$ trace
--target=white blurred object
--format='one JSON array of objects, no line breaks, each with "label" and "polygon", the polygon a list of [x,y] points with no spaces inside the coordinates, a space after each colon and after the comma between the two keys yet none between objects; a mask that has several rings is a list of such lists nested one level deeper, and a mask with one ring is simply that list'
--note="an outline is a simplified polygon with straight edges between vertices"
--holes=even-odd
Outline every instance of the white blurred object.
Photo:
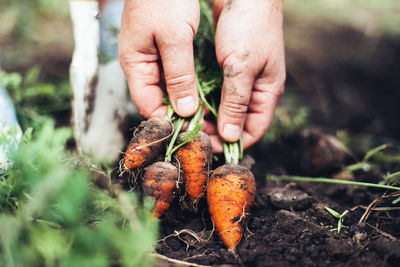
[{"label": "white blurred object", "polygon": [[84,151],[91,153],[97,158],[112,161],[117,160],[122,149],[125,144],[123,136],[122,127],[124,121],[127,114],[125,105],[126,97],[126,90],[117,90],[125,87],[125,82],[123,73],[120,68],[118,60],[114,60],[104,65],[100,65],[98,73],[98,82],[93,102],[93,111],[90,117],[90,123],[87,129],[81,136],[80,142]]},{"label": "white blurred object", "polygon": [[17,150],[22,136],[22,132],[18,123],[16,116],[14,107],[11,99],[7,93],[4,87],[0,85],[0,170],[4,170],[8,168],[12,165],[9,155]]},{"label": "white blurred object", "polygon": [[[99,16],[99,8],[97,1],[70,1],[70,8],[74,31],[75,47],[70,70],[71,84],[73,91],[73,116],[74,134],[78,150],[82,154],[88,154],[98,159],[105,160],[111,162],[117,160],[121,151],[125,144],[122,125],[127,115],[127,89],[125,79],[117,58],[117,38],[112,38],[118,35],[123,4],[123,0],[107,2],[103,9],[104,17]],[[99,66],[99,44],[102,52],[100,59],[108,61]],[[103,39],[100,45],[100,34]],[[99,17],[103,20],[99,23]]]}]

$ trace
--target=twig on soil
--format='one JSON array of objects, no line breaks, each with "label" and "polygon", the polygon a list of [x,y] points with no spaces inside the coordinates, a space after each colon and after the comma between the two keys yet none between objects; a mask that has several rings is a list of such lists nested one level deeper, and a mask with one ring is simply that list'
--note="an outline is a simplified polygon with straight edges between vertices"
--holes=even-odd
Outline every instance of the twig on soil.
[{"label": "twig on soil", "polygon": [[366,221],[371,213],[372,212],[372,208],[376,205],[381,201],[384,199],[392,197],[395,197],[400,195],[400,192],[394,192],[388,195],[385,195],[385,194],[380,197],[375,199],[370,203],[366,209],[366,210],[360,219],[358,223],[358,225],[359,225]]},{"label": "twig on soil", "polygon": [[[400,207],[374,207],[376,208],[372,208],[369,210],[378,211],[387,211],[400,210]],[[369,207],[363,206],[358,206],[363,209],[367,209]]]},{"label": "twig on soil", "polygon": [[204,240],[199,237],[196,233],[189,229],[184,229],[177,231],[176,229],[173,234],[168,235],[161,239],[156,242],[158,242],[163,241],[165,244],[166,239],[167,239],[170,237],[176,237],[180,240],[186,244],[186,251],[188,250],[191,244],[187,241],[180,237],[181,234],[188,234],[188,235],[193,237],[198,243],[204,242]]},{"label": "twig on soil", "polygon": [[374,226],[368,223],[366,223],[366,225],[372,228],[380,234],[384,236],[389,238],[390,239],[395,242],[400,242],[400,240],[393,236],[389,234]]},{"label": "twig on soil", "polygon": [[[185,258],[184,261],[191,259],[199,258],[202,257],[207,256],[211,256],[209,255],[204,254],[212,249],[208,248],[206,249],[200,254],[198,254],[188,257]],[[212,253],[213,254],[215,255],[216,254]]]},{"label": "twig on soil", "polygon": [[176,266],[180,266],[181,265],[185,266],[200,267],[212,267],[208,265],[201,265],[193,263],[187,262],[181,260],[173,259],[157,253],[152,253],[151,255],[158,259],[172,263],[177,264]]}]

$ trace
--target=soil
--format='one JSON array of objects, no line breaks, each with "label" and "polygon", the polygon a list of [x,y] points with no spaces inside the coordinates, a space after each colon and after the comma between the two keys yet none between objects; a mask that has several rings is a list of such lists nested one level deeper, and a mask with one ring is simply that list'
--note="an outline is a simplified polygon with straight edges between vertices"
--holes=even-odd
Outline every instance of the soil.
[{"label": "soil", "polygon": [[[256,201],[250,212],[245,235],[237,248],[237,258],[227,250],[215,232],[204,199],[199,204],[199,209],[197,213],[182,209],[178,199],[173,203],[170,209],[161,220],[159,241],[156,250],[166,257],[200,265],[231,266],[397,266],[400,259],[400,210],[385,210],[384,207],[393,207],[394,196],[390,196],[391,191],[354,186],[301,183],[276,183],[266,181],[266,173],[329,177],[375,183],[381,181],[383,174],[400,170],[399,163],[376,167],[369,172],[357,171],[353,174],[340,171],[342,166],[355,162],[355,158],[362,157],[360,139],[368,135],[375,136],[370,141],[369,146],[390,142],[394,147],[399,148],[400,128],[397,117],[400,81],[394,75],[394,69],[400,69],[400,61],[394,59],[400,57],[400,40],[389,36],[367,36],[351,28],[330,24],[308,25],[304,23],[296,25],[296,21],[288,21],[288,27],[304,34],[305,48],[298,48],[297,43],[287,39],[287,66],[288,74],[286,95],[291,95],[310,110],[311,128],[295,133],[275,143],[261,143],[248,151],[255,159],[256,164],[252,169],[256,177],[257,187]],[[355,136],[348,152],[339,147],[329,134],[343,129]],[[338,222],[324,207],[329,207],[341,213],[348,209],[340,233],[333,231]],[[384,210],[371,210],[367,217],[362,218],[367,208],[372,203]],[[159,261],[159,266],[164,266],[168,261]],[[169,264],[180,266],[177,262]]]},{"label": "soil", "polygon": [[[371,202],[385,194],[384,190],[338,185],[299,183],[282,183],[266,182],[265,174],[268,170],[259,159],[253,169],[257,179],[257,189],[256,200],[246,225],[247,229],[243,238],[237,249],[237,257],[228,251],[215,232],[204,199],[200,202],[198,213],[182,209],[177,199],[161,220],[161,237],[156,250],[167,257],[201,265],[246,266],[368,266],[394,266],[400,261],[400,211],[372,211],[368,218],[360,223],[360,219]],[[332,230],[337,227],[338,221],[324,207],[329,207],[341,213],[346,210],[350,210],[343,222],[344,226],[339,233]],[[380,201],[377,206],[382,207],[392,206],[390,202],[395,198],[389,197]],[[373,176],[359,171],[355,179],[365,181]],[[158,264],[163,267],[164,262]]]}]

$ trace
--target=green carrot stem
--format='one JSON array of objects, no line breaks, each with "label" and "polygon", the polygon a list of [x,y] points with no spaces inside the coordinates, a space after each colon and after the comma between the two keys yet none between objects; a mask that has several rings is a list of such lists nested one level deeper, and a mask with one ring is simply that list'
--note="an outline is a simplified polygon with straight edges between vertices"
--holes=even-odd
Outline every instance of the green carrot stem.
[{"label": "green carrot stem", "polygon": [[231,163],[232,160],[231,155],[230,153],[228,144],[225,141],[223,144],[223,148],[225,159],[227,163]]},{"label": "green carrot stem", "polygon": [[175,142],[181,130],[185,120],[183,118],[179,118],[174,126],[174,133],[171,139],[167,148],[165,159],[166,162],[171,162],[172,158],[172,150]]},{"label": "green carrot stem", "polygon": [[233,163],[236,164],[240,163],[239,162],[240,155],[239,142],[236,142],[231,144],[232,152]]},{"label": "green carrot stem", "polygon": [[[201,120],[203,115],[203,109],[201,101],[200,102],[199,107],[195,114],[190,121],[188,126],[188,130],[189,132],[194,130],[197,124],[200,123]],[[171,149],[171,155],[175,153],[178,149],[185,145],[185,144],[190,141],[187,139]]]},{"label": "green carrot stem", "polygon": [[195,127],[197,123],[199,123],[202,118],[203,112],[202,101],[200,101],[198,110],[196,112],[192,119],[190,121],[188,127],[188,131],[192,131]]},{"label": "green carrot stem", "polygon": [[238,140],[237,142],[231,143],[224,142],[223,145],[225,159],[227,163],[234,164],[238,164],[241,158],[240,145]]},{"label": "green carrot stem", "polygon": [[239,142],[239,159],[242,159],[243,158],[244,150],[243,140],[242,137],[240,137]]},{"label": "green carrot stem", "polygon": [[209,109],[216,118],[217,116],[217,112],[215,108],[211,105],[210,104],[207,100],[205,96],[202,88],[197,77],[196,76],[196,80],[197,84],[200,97],[202,101]]},{"label": "green carrot stem", "polygon": [[279,176],[268,174],[267,176],[267,180],[276,181],[282,180],[283,181],[287,181],[308,182],[331,183],[336,184],[352,185],[357,186],[373,187],[378,188],[394,190],[400,190],[400,187],[378,184],[362,182],[358,182],[345,180],[333,179],[329,178],[315,177],[311,177],[291,176],[287,175]]},{"label": "green carrot stem", "polygon": [[174,111],[171,105],[169,105],[171,104],[167,105],[167,118],[170,120],[172,120],[173,114],[174,116]]}]

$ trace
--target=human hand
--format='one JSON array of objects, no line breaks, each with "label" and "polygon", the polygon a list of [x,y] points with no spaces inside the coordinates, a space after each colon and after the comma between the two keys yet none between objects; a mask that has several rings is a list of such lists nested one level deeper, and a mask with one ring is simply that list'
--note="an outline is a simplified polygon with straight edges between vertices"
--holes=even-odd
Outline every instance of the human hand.
[{"label": "human hand", "polygon": [[127,78],[132,99],[141,114],[147,118],[166,115],[166,106],[162,104],[164,84],[168,93],[170,101],[175,112],[182,117],[192,116],[198,108],[199,103],[194,65],[193,50],[193,40],[199,24],[199,0],[126,0],[122,16],[119,43],[119,56],[121,66]]},{"label": "human hand", "polygon": [[[223,69],[224,75],[220,107],[218,113],[218,133],[225,141],[232,142],[237,141],[242,135],[245,148],[250,146],[260,139],[269,127],[279,98],[284,91],[285,71],[284,50],[282,24],[282,0],[250,0],[246,1],[234,0],[214,0],[214,18],[216,22],[216,37],[215,41],[217,60]],[[222,152],[222,144],[216,133],[209,130],[214,152]]]}]

